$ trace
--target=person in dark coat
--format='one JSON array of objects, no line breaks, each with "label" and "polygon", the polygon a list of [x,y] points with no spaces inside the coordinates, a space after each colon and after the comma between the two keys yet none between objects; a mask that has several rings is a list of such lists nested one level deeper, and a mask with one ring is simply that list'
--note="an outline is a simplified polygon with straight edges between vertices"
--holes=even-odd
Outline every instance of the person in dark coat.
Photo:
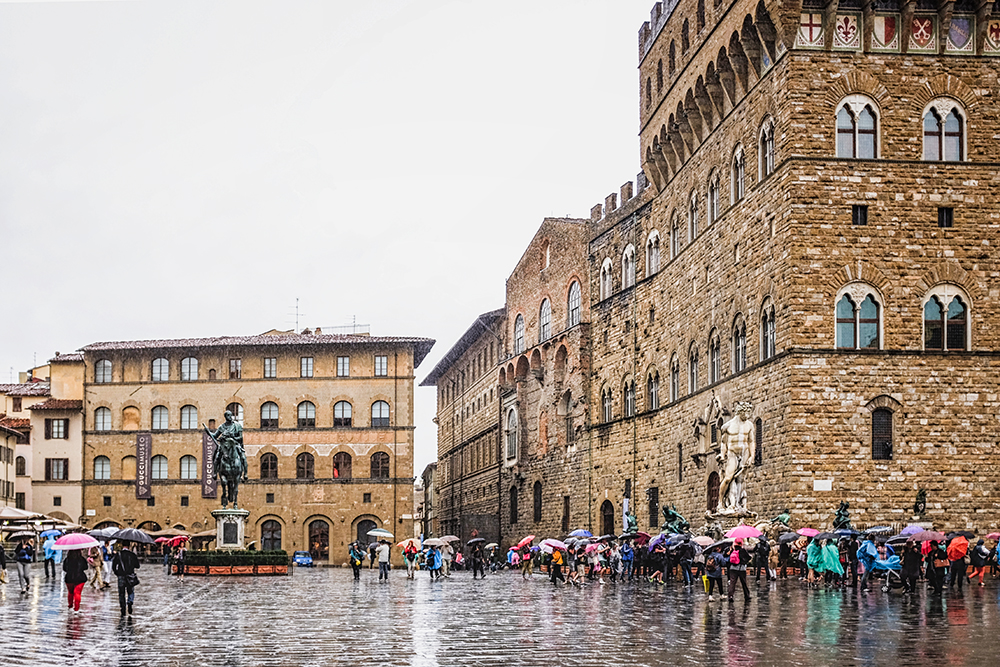
[{"label": "person in dark coat", "polygon": [[918,546],[913,543],[907,543],[904,548],[901,560],[901,575],[904,581],[905,587],[905,592],[911,594],[916,593],[916,588],[920,573],[922,558]]},{"label": "person in dark coat", "polygon": [[746,572],[751,559],[750,555],[744,547],[742,538],[737,538],[730,552],[729,571],[728,600],[733,601],[737,580],[742,585],[745,601],[749,603],[750,597],[750,593],[747,583]]},{"label": "person in dark coat", "polygon": [[726,559],[717,549],[713,549],[710,553],[706,554],[705,560],[706,570],[706,576],[708,579],[709,591],[708,589],[709,601],[714,599],[713,592],[717,587],[721,596],[723,589],[722,580]]},{"label": "person in dark coat", "polygon": [[934,588],[934,594],[939,595],[943,592],[943,588],[946,581],[949,561],[944,547],[936,541],[932,541],[930,549],[926,557],[927,577]]},{"label": "person in dark coat", "polygon": [[765,575],[765,581],[768,577],[768,562],[770,551],[770,547],[766,537],[762,537],[758,541],[754,551],[754,557],[755,574],[756,584],[760,581],[761,570],[763,570]]},{"label": "person in dark coat", "polygon": [[133,615],[134,587],[136,582],[135,571],[140,568],[140,563],[137,557],[129,548],[129,543],[124,543],[121,549],[114,557],[112,563],[112,571],[118,578],[118,588],[121,616]]},{"label": "person in dark coat", "polygon": [[30,588],[30,567],[35,553],[32,539],[21,539],[13,554],[16,562],[20,585],[22,593],[27,593]]},{"label": "person in dark coat", "polygon": [[87,575],[88,563],[79,550],[71,550],[63,562],[64,579],[68,592],[68,608],[75,613],[79,612],[82,590],[88,579]]},{"label": "person in dark coat", "polygon": [[968,575],[969,582],[978,575],[979,580],[979,586],[984,586],[983,579],[986,567],[989,557],[989,551],[984,545],[984,539],[979,539],[975,547],[969,553],[970,560],[973,570],[972,574]]},{"label": "person in dark coat", "polygon": [[694,580],[691,568],[694,560],[695,554],[694,546],[689,540],[685,540],[678,549],[681,569],[683,576],[685,585],[693,584]]}]

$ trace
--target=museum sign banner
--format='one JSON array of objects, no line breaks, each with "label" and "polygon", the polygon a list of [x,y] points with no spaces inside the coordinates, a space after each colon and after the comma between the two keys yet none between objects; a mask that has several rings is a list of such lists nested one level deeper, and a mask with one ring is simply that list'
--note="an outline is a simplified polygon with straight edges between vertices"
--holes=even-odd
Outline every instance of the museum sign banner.
[{"label": "museum sign banner", "polygon": [[151,496],[151,450],[152,438],[150,433],[141,433],[137,435],[136,444],[136,499],[143,500],[148,500]]},{"label": "museum sign banner", "polygon": [[202,478],[201,482],[203,498],[216,498],[217,490],[217,480],[215,479],[214,458],[216,446],[216,442],[209,433],[206,431],[202,433]]}]

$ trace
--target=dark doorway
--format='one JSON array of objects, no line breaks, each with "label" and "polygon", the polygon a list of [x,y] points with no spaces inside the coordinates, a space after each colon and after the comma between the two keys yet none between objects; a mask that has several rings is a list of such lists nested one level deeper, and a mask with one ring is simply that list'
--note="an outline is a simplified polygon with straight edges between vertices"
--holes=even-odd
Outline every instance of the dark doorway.
[{"label": "dark doorway", "polygon": [[281,525],[278,521],[272,520],[268,520],[263,523],[261,529],[261,550],[266,551],[281,550]]},{"label": "dark doorway", "polygon": [[616,535],[614,515],[614,507],[610,500],[606,500],[601,504],[602,530],[601,535]]},{"label": "dark doorway", "polygon": [[713,512],[717,510],[719,502],[720,484],[720,478],[718,472],[712,472],[708,478],[707,489],[707,510]]},{"label": "dark doorway", "polygon": [[357,541],[362,548],[367,548],[369,543],[375,541],[374,537],[368,535],[369,531],[376,529],[376,523],[371,520],[363,520],[358,523],[357,530]]},{"label": "dark doorway", "polygon": [[310,553],[313,559],[318,560],[327,560],[329,556],[329,524],[323,520],[315,520],[309,524],[309,535]]}]

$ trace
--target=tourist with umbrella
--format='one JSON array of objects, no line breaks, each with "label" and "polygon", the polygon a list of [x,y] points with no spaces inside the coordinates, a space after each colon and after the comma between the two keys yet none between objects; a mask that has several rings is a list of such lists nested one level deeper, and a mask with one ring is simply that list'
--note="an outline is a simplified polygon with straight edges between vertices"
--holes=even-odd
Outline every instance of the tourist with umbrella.
[{"label": "tourist with umbrella", "polygon": [[950,572],[949,588],[954,589],[957,583],[958,591],[962,591],[967,569],[965,559],[969,545],[968,540],[964,535],[960,534],[950,540],[947,547],[947,553],[950,564],[949,574]]},{"label": "tourist with umbrella", "polygon": [[903,579],[905,587],[904,593],[915,594],[917,589],[917,582],[920,575],[922,556],[915,542],[906,542],[903,547],[901,562],[901,575]]},{"label": "tourist with umbrella", "polygon": [[483,551],[484,538],[476,537],[468,540],[467,545],[470,549],[470,556],[474,580],[480,577],[485,580],[485,569],[484,565],[485,559]]},{"label": "tourist with umbrella", "polygon": [[[943,588],[947,575],[949,563],[948,556],[944,545],[935,540],[928,540],[929,546],[926,553],[927,575],[928,579],[933,585],[935,594],[939,595],[943,592]],[[920,540],[912,540],[916,542]]]},{"label": "tourist with umbrella", "polygon": [[[133,614],[134,593],[135,587],[139,582],[138,577],[134,572],[141,567],[139,559],[131,549],[131,544],[126,537],[121,537],[120,548],[112,560],[112,570],[118,579],[118,589],[121,618]],[[136,533],[142,532],[132,529],[124,529],[118,533],[123,533],[127,536],[138,537],[131,533],[125,533],[126,530],[130,530]],[[151,544],[153,539],[142,533]]]},{"label": "tourist with umbrella", "polygon": [[45,540],[42,545],[44,556],[44,571],[46,580],[50,577],[50,568],[52,578],[56,578],[56,572],[57,556],[61,561],[61,552],[53,548],[59,535],[58,531],[46,531],[41,537]]},{"label": "tourist with umbrella", "polygon": [[25,535],[21,535],[17,546],[14,552],[14,559],[17,565],[21,594],[27,593],[30,588],[30,566],[35,554],[33,543],[33,539]]},{"label": "tourist with umbrella", "polygon": [[82,533],[72,533],[55,540],[52,549],[59,551],[69,551],[62,565],[68,593],[68,608],[75,613],[79,612],[82,590],[88,579],[87,573],[88,561],[81,552],[100,545],[98,541],[89,535]]},{"label": "tourist with umbrella", "polygon": [[745,602],[750,602],[750,592],[747,584],[746,571],[750,561],[750,555],[744,547],[743,537],[736,537],[731,550],[729,560],[729,573],[728,600],[733,602],[737,580],[741,584],[743,589]]}]

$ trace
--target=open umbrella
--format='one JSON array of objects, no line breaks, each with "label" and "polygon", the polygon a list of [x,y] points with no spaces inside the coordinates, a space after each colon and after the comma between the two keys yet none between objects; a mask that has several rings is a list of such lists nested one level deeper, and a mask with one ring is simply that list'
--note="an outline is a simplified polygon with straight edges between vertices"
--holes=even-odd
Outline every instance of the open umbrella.
[{"label": "open umbrella", "polygon": [[909,535],[903,533],[890,537],[886,542],[887,545],[898,545],[903,544],[908,541]]},{"label": "open umbrella", "polygon": [[438,538],[446,542],[451,542],[460,541],[460,538],[456,536],[452,535],[447,535],[440,538]]},{"label": "open umbrella", "polygon": [[712,537],[706,536],[696,536],[692,541],[702,547],[706,547],[714,542]]},{"label": "open umbrella", "polygon": [[594,536],[591,532],[585,529],[578,529],[568,534],[572,537],[586,537],[588,538]]},{"label": "open umbrella", "polygon": [[821,532],[814,536],[814,539],[819,540],[838,540],[841,536],[836,533],[832,532]]},{"label": "open umbrella", "polygon": [[942,533],[936,531],[924,530],[909,537],[909,541],[918,542],[936,541],[940,542],[945,540],[946,536]]},{"label": "open umbrella", "polygon": [[607,542],[616,539],[614,535],[607,534],[599,537],[598,540],[600,542]]},{"label": "open umbrella", "polygon": [[802,536],[795,532],[788,532],[780,535],[778,541],[782,544],[796,541]]},{"label": "open umbrella", "polygon": [[[567,550],[567,546],[564,542],[554,539],[547,539],[542,541],[540,545],[545,552],[550,554],[553,549]],[[549,549],[546,552],[546,546]]]},{"label": "open umbrella", "polygon": [[669,537],[669,533],[661,533],[651,538],[649,544],[649,548],[651,549],[658,545],[662,543],[665,545],[667,540]]},{"label": "open umbrella", "polygon": [[466,545],[471,545],[483,542],[485,542],[484,538],[477,537],[471,539],[467,541]]},{"label": "open umbrella", "polygon": [[832,531],[842,538],[845,537],[853,537],[859,535],[857,531],[850,529],[839,529]]},{"label": "open umbrella", "polygon": [[752,526],[741,524],[728,531],[725,535],[728,538],[756,538],[762,535],[761,531]]},{"label": "open umbrella", "polygon": [[620,535],[619,535],[618,539],[623,540],[628,540],[635,539],[639,536],[638,535],[637,533],[624,533]]},{"label": "open umbrella", "polygon": [[37,534],[32,531],[26,530],[20,530],[7,536],[7,540],[11,540],[25,538],[35,538]]},{"label": "open umbrella", "polygon": [[119,530],[113,535],[113,539],[131,542],[149,544],[154,544],[154,539],[142,531],[134,528],[124,528]]},{"label": "open umbrella", "polygon": [[708,551],[717,548],[724,548],[729,546],[733,543],[733,539],[728,539],[728,538],[713,543],[707,546],[704,551]]},{"label": "open umbrella", "polygon": [[496,548],[500,545],[494,542],[487,544],[483,548],[489,549]]},{"label": "open umbrella", "polygon": [[635,541],[638,546],[646,544],[650,539],[651,535],[647,532],[643,531],[637,531]]},{"label": "open umbrella", "polygon": [[589,554],[602,548],[602,545],[599,543],[589,544],[585,549],[585,553]]},{"label": "open umbrella", "polygon": [[403,540],[396,545],[397,547],[401,547],[405,548],[408,544],[413,545],[416,549],[420,550],[422,547],[418,539],[412,537]]},{"label": "open umbrella", "polygon": [[56,550],[68,550],[85,549],[100,546],[100,542],[94,538],[84,533],[72,533],[61,537],[57,540],[52,548]]},{"label": "open umbrella", "polygon": [[976,539],[975,533],[968,531],[954,531],[947,534],[947,539],[951,539],[955,537],[960,536],[964,537],[968,540]]},{"label": "open umbrella", "polygon": [[985,536],[985,539],[996,540],[1000,540],[1000,532],[991,532]]},{"label": "open umbrella", "polygon": [[918,533],[924,530],[924,527],[914,524],[910,524],[903,529],[900,533],[902,535],[910,535]]},{"label": "open umbrella", "polygon": [[115,533],[117,533],[119,529],[116,527],[109,527],[105,528],[88,531],[89,535],[101,541],[108,541],[112,539]]},{"label": "open umbrella", "polygon": [[431,538],[423,541],[423,546],[430,546],[441,547],[447,544],[443,539],[439,538]]},{"label": "open umbrella", "polygon": [[529,535],[520,540],[517,544],[517,548],[519,549],[530,544],[535,539],[535,535]]},{"label": "open umbrella", "polygon": [[155,538],[154,543],[159,544],[161,544],[169,542],[172,538],[164,536],[159,537]]},{"label": "open umbrella", "polygon": [[375,537],[383,538],[387,538],[389,539],[393,538],[393,533],[381,528],[377,528],[372,530],[368,531],[367,535]]},{"label": "open umbrella", "polygon": [[821,532],[817,530],[812,528],[806,527],[798,530],[797,533],[801,536],[810,537],[814,537]]},{"label": "open umbrella", "polygon": [[63,530],[54,529],[50,529],[44,531],[39,534],[40,538],[47,538],[50,536],[55,536],[57,537],[63,534]]},{"label": "open umbrella", "polygon": [[874,527],[870,527],[864,530],[862,534],[869,535],[892,535],[893,531],[891,527],[887,526],[876,526]]},{"label": "open umbrella", "polygon": [[170,539],[168,543],[168,547],[175,548],[186,542],[190,540],[190,537],[186,535],[182,535]]}]

